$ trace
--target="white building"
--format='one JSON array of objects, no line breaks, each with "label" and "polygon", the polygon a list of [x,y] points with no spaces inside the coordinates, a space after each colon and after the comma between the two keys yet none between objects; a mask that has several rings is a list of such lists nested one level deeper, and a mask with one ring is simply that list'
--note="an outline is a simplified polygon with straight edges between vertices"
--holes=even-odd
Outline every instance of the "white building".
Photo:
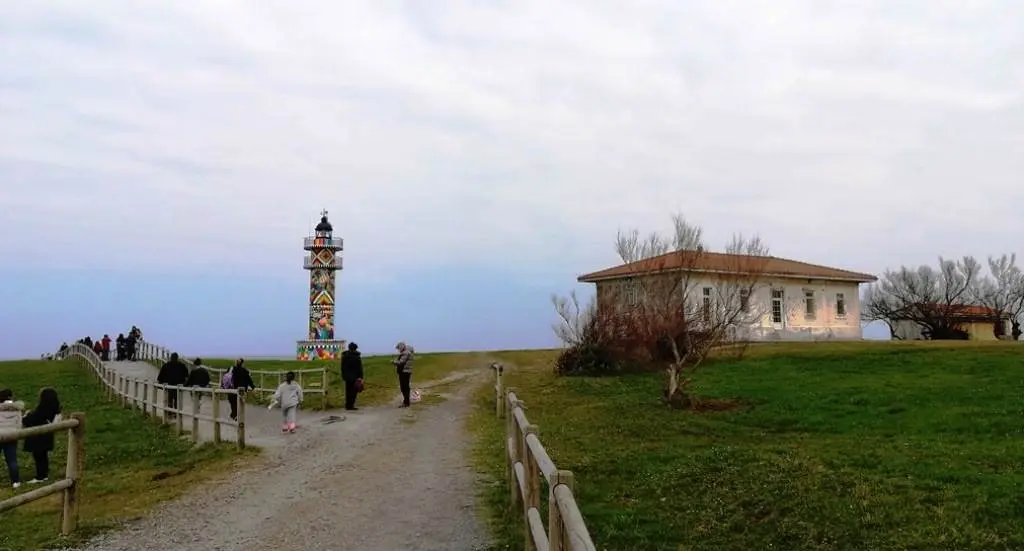
[{"label": "white building", "polygon": [[724,280],[742,283],[744,277],[750,277],[751,294],[743,294],[744,305],[753,313],[751,322],[735,329],[749,340],[783,340],[862,339],[860,318],[860,284],[878,281],[873,275],[774,257],[757,257],[696,251],[692,253],[672,253],[641,262],[617,266],[578,277],[578,281],[596,284],[599,310],[611,300],[628,300],[638,277],[652,277],[652,272],[680,274],[689,273],[690,296],[705,298],[709,302]]}]

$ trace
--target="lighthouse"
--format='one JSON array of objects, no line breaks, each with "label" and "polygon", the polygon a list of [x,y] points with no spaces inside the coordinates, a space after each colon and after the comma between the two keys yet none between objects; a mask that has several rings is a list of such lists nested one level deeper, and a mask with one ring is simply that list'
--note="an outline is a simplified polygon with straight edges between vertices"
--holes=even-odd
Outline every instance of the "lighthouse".
[{"label": "lighthouse", "polygon": [[314,360],[331,360],[339,357],[346,341],[336,338],[335,325],[336,272],[343,268],[341,252],[343,248],[343,239],[333,237],[333,228],[327,217],[328,211],[322,210],[320,222],[316,226],[313,235],[304,239],[304,250],[309,252],[304,259],[303,267],[310,272],[309,295],[309,324],[307,338],[297,341],[297,359],[305,361]]}]

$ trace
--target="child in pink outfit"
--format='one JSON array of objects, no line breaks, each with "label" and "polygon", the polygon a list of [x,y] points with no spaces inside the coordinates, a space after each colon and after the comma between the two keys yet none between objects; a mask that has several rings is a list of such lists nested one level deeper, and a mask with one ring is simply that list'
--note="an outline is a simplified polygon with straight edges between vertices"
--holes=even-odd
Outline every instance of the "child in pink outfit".
[{"label": "child in pink outfit", "polygon": [[283,418],[282,432],[294,433],[296,429],[296,418],[297,410],[303,399],[303,393],[302,389],[295,381],[295,373],[290,371],[285,375],[285,382],[280,385],[276,390],[271,404],[268,409],[272,409],[275,404],[280,404],[282,410]]}]

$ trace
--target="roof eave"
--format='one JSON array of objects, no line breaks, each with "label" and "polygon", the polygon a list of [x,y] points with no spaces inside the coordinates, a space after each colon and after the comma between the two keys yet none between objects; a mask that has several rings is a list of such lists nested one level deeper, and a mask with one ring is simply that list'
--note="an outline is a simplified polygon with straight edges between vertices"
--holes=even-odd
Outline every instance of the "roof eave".
[{"label": "roof eave", "polygon": [[[736,272],[716,270],[687,270],[677,268],[654,272],[642,272],[601,276],[595,276],[589,274],[577,277],[577,282],[584,283],[595,283],[646,275],[651,275],[656,273],[689,271],[694,273],[711,274],[745,275],[743,272]],[[759,277],[777,277],[791,279],[805,279],[859,283],[870,283],[879,281],[877,277],[868,274],[846,277],[801,275],[765,272]]]}]

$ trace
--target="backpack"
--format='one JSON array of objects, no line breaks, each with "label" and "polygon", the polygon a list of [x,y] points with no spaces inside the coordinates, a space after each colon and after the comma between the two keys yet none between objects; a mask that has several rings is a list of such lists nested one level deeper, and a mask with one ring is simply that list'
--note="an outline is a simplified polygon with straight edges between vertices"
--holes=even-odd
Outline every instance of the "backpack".
[{"label": "backpack", "polygon": [[222,389],[234,389],[233,375],[231,370],[227,370],[224,374],[221,380],[221,385],[220,385]]}]

